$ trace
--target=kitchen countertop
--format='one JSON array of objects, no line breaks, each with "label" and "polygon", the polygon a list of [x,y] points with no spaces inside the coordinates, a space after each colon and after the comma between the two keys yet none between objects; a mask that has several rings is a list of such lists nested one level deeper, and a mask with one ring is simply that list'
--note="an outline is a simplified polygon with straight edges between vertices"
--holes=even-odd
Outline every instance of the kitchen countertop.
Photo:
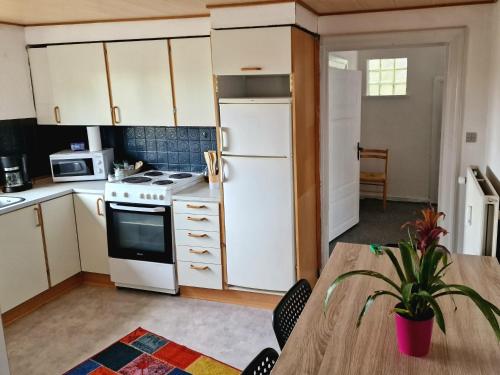
[{"label": "kitchen countertop", "polygon": [[186,201],[194,201],[209,202],[220,203],[220,189],[210,189],[207,182],[202,181],[175,194],[172,197],[173,200]]},{"label": "kitchen countertop", "polygon": [[[0,196],[22,197],[26,200],[0,209],[0,215],[4,214],[26,207],[49,200],[73,193],[104,194],[106,180],[73,182],[55,183],[49,177],[41,180],[36,181],[32,189],[15,193],[0,193]],[[220,189],[215,189],[211,190],[207,182],[200,182],[195,185],[187,188],[173,195],[173,200],[213,202],[220,203]]]},{"label": "kitchen countertop", "polygon": [[55,183],[49,178],[35,181],[33,188],[25,191],[13,193],[0,193],[0,196],[22,197],[26,200],[0,209],[0,215],[8,213],[28,206],[59,197],[69,194],[74,193],[104,194],[104,189],[106,180],[73,182]]}]

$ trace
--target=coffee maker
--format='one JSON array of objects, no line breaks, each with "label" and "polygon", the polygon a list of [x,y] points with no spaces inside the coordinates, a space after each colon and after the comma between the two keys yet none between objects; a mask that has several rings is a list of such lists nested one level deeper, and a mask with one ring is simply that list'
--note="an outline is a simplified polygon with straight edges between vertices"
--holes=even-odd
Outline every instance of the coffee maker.
[{"label": "coffee maker", "polygon": [[3,192],[5,193],[18,192],[30,189],[33,186],[28,174],[27,161],[27,154],[13,154],[11,155],[0,156],[0,169],[4,183]]}]

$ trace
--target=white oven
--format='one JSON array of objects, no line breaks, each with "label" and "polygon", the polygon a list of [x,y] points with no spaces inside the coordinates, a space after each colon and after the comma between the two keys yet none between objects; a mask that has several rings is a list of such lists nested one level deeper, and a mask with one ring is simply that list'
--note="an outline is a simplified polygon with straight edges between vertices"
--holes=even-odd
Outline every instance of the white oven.
[{"label": "white oven", "polygon": [[58,152],[49,156],[53,181],[58,182],[96,180],[103,180],[107,178],[112,166],[114,156],[112,147],[99,151],[73,151],[67,150]]}]

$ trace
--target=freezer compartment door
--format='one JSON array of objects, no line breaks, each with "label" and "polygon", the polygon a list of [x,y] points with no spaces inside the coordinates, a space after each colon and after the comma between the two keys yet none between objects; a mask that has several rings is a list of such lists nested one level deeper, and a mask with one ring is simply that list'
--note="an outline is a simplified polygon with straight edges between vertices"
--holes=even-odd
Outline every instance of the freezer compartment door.
[{"label": "freezer compartment door", "polygon": [[248,104],[220,104],[221,133],[222,153],[230,155],[265,156],[270,156],[289,157],[291,153],[291,104],[287,103],[273,104]]},{"label": "freezer compartment door", "polygon": [[295,260],[291,160],[287,158],[264,158],[230,157],[225,156],[223,160],[225,178],[224,183],[224,197],[227,269],[228,284],[240,287],[274,291],[286,291],[295,283]]}]

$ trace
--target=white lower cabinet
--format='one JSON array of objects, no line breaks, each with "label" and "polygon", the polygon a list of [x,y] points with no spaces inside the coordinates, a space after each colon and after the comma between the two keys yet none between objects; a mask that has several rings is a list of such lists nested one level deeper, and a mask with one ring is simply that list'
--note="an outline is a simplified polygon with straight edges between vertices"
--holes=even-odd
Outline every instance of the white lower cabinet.
[{"label": "white lower cabinet", "polygon": [[0,305],[3,312],[7,311],[48,289],[49,287],[42,234],[41,217],[38,206],[34,205],[0,216]]},{"label": "white lower cabinet", "polygon": [[178,279],[181,286],[189,286],[213,289],[223,289],[222,275],[220,237],[219,212],[218,203],[174,201],[174,220]]},{"label": "white lower cabinet", "polygon": [[79,193],[74,195],[74,201],[79,245],[82,271],[104,274],[109,274],[108,250],[107,239],[105,209],[104,196],[96,194],[87,194]]},{"label": "white lower cabinet", "polygon": [[40,204],[43,218],[43,227],[45,239],[47,258],[49,270],[51,287],[56,285],[81,271],[77,232],[76,228],[73,201],[73,193],[65,196],[44,202]]}]

